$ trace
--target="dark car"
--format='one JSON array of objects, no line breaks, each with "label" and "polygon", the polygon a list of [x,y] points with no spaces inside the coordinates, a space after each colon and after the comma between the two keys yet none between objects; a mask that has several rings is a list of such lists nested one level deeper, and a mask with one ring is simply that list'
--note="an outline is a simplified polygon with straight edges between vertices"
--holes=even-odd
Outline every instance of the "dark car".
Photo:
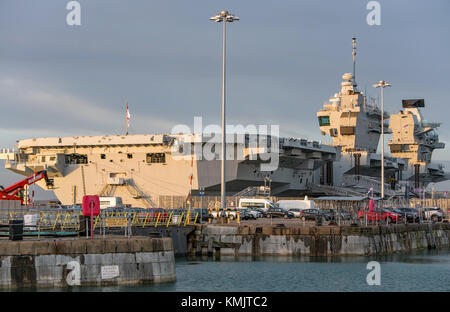
[{"label": "dark car", "polygon": [[402,212],[403,213],[404,213],[403,217],[407,219],[405,220],[410,223],[416,223],[420,222],[420,213],[418,209],[406,207],[400,207],[395,209]]},{"label": "dark car", "polygon": [[301,212],[300,217],[303,221],[310,220],[317,220],[318,217],[322,215],[318,209],[313,208],[311,209],[303,209]]},{"label": "dark car", "polygon": [[[398,220],[393,219],[393,222],[397,222],[401,220],[404,222],[412,222],[413,220],[413,215],[407,211],[397,208],[382,208],[386,211],[392,213],[394,213],[401,216],[400,217]],[[411,221],[407,220],[410,219]]]},{"label": "dark car", "polygon": [[337,212],[335,210],[331,209],[322,209],[319,211],[323,218],[327,221],[337,220]]},{"label": "dark car", "polygon": [[294,218],[294,214],[291,212],[290,212],[283,208],[277,207],[272,207],[268,209],[267,214],[268,217],[273,217],[271,218],[279,217],[290,218]]}]

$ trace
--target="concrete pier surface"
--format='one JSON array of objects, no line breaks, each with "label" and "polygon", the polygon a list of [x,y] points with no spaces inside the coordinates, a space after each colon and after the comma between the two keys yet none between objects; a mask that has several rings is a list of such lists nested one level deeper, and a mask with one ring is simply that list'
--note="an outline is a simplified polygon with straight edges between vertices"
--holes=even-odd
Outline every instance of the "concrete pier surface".
[{"label": "concrete pier surface", "polygon": [[176,280],[174,249],[171,238],[127,237],[107,236],[92,239],[80,238],[44,239],[36,240],[12,241],[4,239],[0,239],[0,289],[12,289],[33,287],[63,287],[86,286],[133,285],[133,284],[170,282]]},{"label": "concrete pier surface", "polygon": [[360,226],[304,226],[291,224],[287,226],[283,225],[228,225],[198,225],[194,233],[189,236],[188,245],[188,255],[230,256],[298,255],[311,256],[352,256],[379,255],[425,248],[436,248],[450,246],[450,223],[444,223],[428,224],[399,224],[371,226],[364,227]]}]

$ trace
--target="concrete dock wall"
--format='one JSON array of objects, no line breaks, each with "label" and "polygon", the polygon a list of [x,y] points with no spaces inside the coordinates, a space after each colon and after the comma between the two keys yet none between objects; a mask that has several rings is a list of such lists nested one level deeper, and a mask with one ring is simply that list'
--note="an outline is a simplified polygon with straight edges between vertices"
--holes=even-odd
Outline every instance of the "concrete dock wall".
[{"label": "concrete dock wall", "polygon": [[0,241],[0,289],[11,289],[33,287],[58,287],[91,286],[127,285],[143,283],[153,283],[170,282],[176,280],[175,263],[172,240],[168,238],[141,238],[74,239],[35,241]]},{"label": "concrete dock wall", "polygon": [[341,227],[333,226],[280,228],[269,226],[220,226],[214,225],[198,226],[195,232],[189,236],[188,251],[190,255],[235,256],[294,255],[316,256],[365,255],[379,255],[416,249],[445,247],[450,245],[450,223],[440,224],[422,224],[363,227]]}]

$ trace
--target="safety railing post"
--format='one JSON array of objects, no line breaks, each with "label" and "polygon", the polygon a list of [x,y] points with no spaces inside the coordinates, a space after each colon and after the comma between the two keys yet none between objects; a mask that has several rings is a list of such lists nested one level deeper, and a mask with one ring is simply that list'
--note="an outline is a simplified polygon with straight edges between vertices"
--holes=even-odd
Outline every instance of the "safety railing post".
[{"label": "safety railing post", "polygon": [[199,214],[197,211],[196,216],[194,222],[195,225],[198,217],[198,215]]},{"label": "safety railing post", "polygon": [[173,212],[172,211],[169,215],[168,221],[167,222],[166,227],[168,227],[172,217]]},{"label": "safety railing post", "polygon": [[157,223],[158,224],[161,213],[158,213],[156,222],[155,223],[155,227],[157,227]]}]

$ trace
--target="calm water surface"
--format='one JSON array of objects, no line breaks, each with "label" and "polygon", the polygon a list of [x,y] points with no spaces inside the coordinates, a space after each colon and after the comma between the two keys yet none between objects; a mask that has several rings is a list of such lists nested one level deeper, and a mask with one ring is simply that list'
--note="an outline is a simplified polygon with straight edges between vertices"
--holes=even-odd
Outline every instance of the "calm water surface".
[{"label": "calm water surface", "polygon": [[[200,292],[209,291],[273,291],[277,292],[286,291],[298,292],[303,291],[407,291],[450,291],[450,248],[435,250],[424,250],[379,257],[344,257],[328,258],[306,257],[276,257],[244,258],[216,261],[212,258],[176,258],[177,282],[155,285],[148,285],[142,286],[89,288],[90,291],[196,291]],[[367,263],[374,260],[381,263],[381,286],[369,286],[366,282],[366,277],[369,272],[366,268]],[[83,287],[82,291],[88,290]]]}]

